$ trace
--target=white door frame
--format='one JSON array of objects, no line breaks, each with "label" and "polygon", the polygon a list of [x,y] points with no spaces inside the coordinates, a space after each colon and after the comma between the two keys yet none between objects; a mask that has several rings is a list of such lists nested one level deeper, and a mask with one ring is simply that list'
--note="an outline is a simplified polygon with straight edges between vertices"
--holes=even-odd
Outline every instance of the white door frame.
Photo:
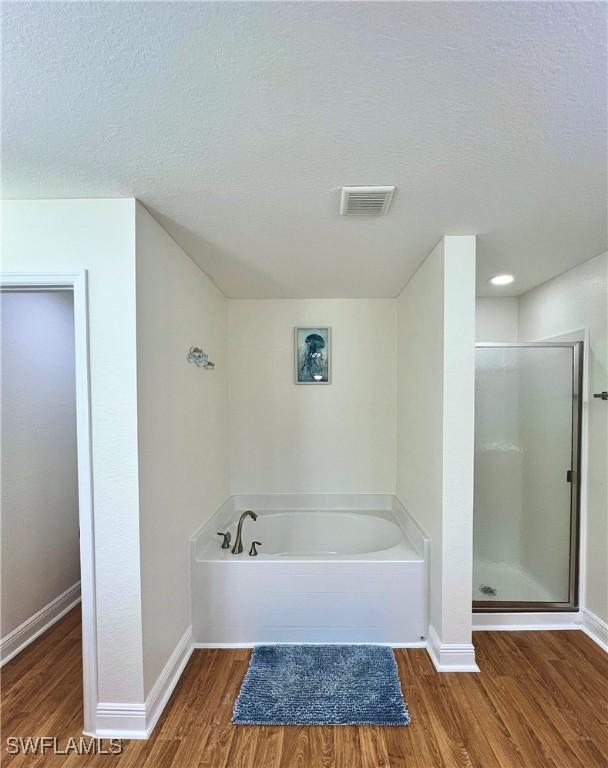
[{"label": "white door frame", "polygon": [[95,714],[98,696],[95,561],[93,503],[89,372],[87,271],[70,273],[16,273],[0,272],[0,287],[4,289],[29,290],[69,290],[73,292],[74,310],[75,368],[76,398],[78,489],[80,538],[81,600],[82,610],[83,700],[84,719],[83,730],[90,733],[95,731]]}]

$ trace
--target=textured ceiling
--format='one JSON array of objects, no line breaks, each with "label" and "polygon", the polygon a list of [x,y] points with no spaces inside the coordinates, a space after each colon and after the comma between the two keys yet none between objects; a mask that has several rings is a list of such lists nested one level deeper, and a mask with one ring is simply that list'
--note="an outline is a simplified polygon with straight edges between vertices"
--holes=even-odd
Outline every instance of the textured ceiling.
[{"label": "textured ceiling", "polygon": [[[478,234],[479,293],[487,295],[515,295],[606,249],[606,5],[602,3],[528,2],[371,3],[3,2],[3,181],[5,198],[136,196],[230,297],[383,297],[395,295],[442,234]],[[393,183],[398,188],[389,216],[375,219],[340,218],[338,186]],[[486,280],[498,271],[513,271],[517,282],[505,289],[493,289]]]}]

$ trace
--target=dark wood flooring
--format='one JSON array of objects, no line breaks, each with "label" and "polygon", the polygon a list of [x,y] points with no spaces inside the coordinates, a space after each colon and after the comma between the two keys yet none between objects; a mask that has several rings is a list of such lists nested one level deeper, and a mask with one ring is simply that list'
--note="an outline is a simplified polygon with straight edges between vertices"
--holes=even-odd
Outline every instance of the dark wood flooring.
[{"label": "dark wood flooring", "polygon": [[61,748],[70,736],[79,737],[82,719],[79,609],[74,610],[1,670],[2,766],[114,768],[239,768],[309,767],[314,768],[368,768],[373,767],[442,768],[587,768],[608,766],[608,657],[582,632],[475,633],[474,637],[481,674],[437,674],[424,650],[410,649],[396,652],[403,690],[413,721],[409,728],[355,727],[269,727],[233,726],[230,722],[232,707],[248,663],[248,650],[195,650],[162,717],[149,741],[125,741],[122,755],[8,755],[6,748],[8,736],[56,736]]}]

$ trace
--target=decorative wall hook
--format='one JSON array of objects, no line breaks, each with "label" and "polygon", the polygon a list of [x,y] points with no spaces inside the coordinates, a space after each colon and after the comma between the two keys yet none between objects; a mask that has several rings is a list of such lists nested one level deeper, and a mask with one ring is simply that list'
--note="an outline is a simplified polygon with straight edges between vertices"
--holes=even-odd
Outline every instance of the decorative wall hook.
[{"label": "decorative wall hook", "polygon": [[194,364],[198,367],[200,367],[213,370],[215,367],[215,363],[209,359],[208,354],[198,347],[191,347],[187,354],[187,361]]}]

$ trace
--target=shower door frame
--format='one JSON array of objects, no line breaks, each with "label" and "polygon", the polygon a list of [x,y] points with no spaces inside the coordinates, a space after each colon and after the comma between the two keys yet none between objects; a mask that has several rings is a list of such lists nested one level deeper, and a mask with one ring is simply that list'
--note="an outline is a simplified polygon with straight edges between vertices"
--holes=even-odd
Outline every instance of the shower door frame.
[{"label": "shower door frame", "polygon": [[580,487],[583,391],[583,357],[584,345],[583,341],[539,341],[537,342],[477,342],[475,348],[548,348],[563,347],[572,349],[572,405],[570,505],[569,594],[569,599],[564,602],[510,601],[495,601],[473,600],[473,613],[545,612],[574,612],[579,610],[580,524],[581,491]]}]

